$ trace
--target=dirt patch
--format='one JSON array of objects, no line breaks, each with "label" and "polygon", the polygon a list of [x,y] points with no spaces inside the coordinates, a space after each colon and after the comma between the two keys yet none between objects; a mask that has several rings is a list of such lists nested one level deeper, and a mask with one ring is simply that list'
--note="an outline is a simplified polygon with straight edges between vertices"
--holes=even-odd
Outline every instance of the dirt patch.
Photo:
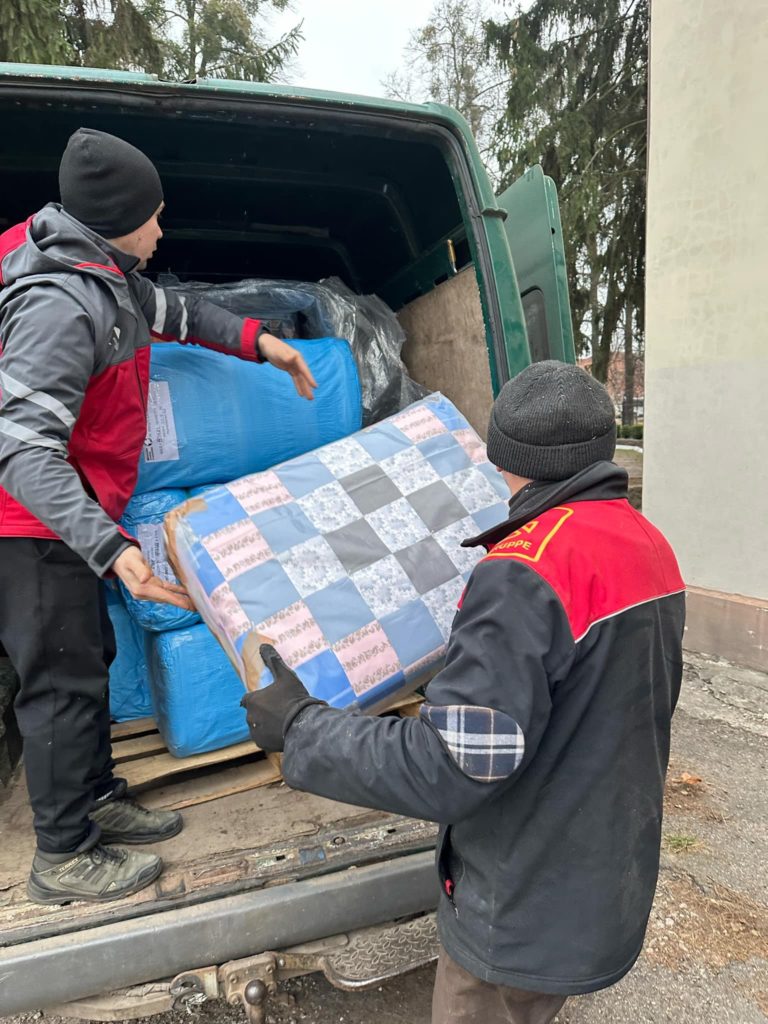
[{"label": "dirt patch", "polygon": [[768,992],[759,992],[754,995],[755,1001],[758,1007],[766,1016],[768,1019]]},{"label": "dirt patch", "polygon": [[715,885],[703,886],[688,874],[663,872],[660,878],[655,903],[649,923],[646,956],[670,969],[680,971],[702,966],[716,971],[732,964],[746,962],[755,958],[768,959],[768,908],[749,899],[723,886]]},{"label": "dirt patch", "polygon": [[711,790],[703,778],[692,771],[671,762],[668,770],[665,788],[665,810],[680,814],[691,815],[700,820],[723,825],[726,819]]}]

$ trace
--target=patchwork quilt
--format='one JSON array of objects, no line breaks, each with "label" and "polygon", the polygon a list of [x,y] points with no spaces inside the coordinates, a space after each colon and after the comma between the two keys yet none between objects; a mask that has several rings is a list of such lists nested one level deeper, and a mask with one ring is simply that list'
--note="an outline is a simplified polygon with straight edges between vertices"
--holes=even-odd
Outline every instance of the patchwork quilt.
[{"label": "patchwork quilt", "polygon": [[[246,646],[254,643],[254,631],[270,639],[312,694],[338,707],[379,708],[418,685],[425,675],[440,667],[461,592],[480,553],[460,547],[461,541],[506,519],[509,494],[499,473],[487,460],[484,444],[451,402],[437,392],[393,416],[348,437],[264,471],[209,490],[187,502],[167,520],[169,547],[202,615],[245,679]],[[260,685],[272,682],[265,669]]]}]

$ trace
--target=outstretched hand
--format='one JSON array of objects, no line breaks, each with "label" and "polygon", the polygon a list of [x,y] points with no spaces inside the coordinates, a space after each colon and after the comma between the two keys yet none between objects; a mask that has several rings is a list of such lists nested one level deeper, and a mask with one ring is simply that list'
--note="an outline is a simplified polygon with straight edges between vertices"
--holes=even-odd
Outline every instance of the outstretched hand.
[{"label": "outstretched hand", "polygon": [[314,389],[318,386],[302,355],[294,348],[285,342],[269,334],[262,333],[258,341],[259,349],[263,358],[277,368],[290,374],[299,395],[309,400],[314,400]]},{"label": "outstretched hand", "polygon": [[124,584],[134,598],[149,601],[168,604],[193,612],[194,607],[184,587],[161,579],[155,575],[138,547],[132,545],[120,554],[112,565],[113,570]]}]

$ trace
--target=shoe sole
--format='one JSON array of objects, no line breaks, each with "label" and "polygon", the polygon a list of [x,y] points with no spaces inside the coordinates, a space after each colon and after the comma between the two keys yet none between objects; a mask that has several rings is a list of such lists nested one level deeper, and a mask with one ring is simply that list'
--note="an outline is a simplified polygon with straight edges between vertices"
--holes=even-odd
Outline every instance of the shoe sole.
[{"label": "shoe sole", "polygon": [[31,877],[27,883],[27,895],[30,900],[39,905],[49,905],[64,906],[77,902],[101,903],[114,902],[139,892],[156,881],[163,869],[163,864],[160,860],[153,871],[132,886],[119,893],[111,893],[103,895],[67,894],[54,892],[39,886]]},{"label": "shoe sole", "polygon": [[178,835],[184,828],[183,817],[173,831],[162,833],[149,834],[144,836],[106,833],[103,830],[98,841],[105,845],[147,845],[165,841]]}]

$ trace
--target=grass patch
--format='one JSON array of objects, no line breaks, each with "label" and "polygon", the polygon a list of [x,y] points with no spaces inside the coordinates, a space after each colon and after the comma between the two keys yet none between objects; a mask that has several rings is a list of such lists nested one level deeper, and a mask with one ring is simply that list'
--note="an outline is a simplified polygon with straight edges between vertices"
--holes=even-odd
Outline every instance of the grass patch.
[{"label": "grass patch", "polygon": [[664,846],[669,852],[676,853],[687,853],[692,851],[700,846],[699,840],[694,836],[683,834],[669,834],[664,837]]}]

